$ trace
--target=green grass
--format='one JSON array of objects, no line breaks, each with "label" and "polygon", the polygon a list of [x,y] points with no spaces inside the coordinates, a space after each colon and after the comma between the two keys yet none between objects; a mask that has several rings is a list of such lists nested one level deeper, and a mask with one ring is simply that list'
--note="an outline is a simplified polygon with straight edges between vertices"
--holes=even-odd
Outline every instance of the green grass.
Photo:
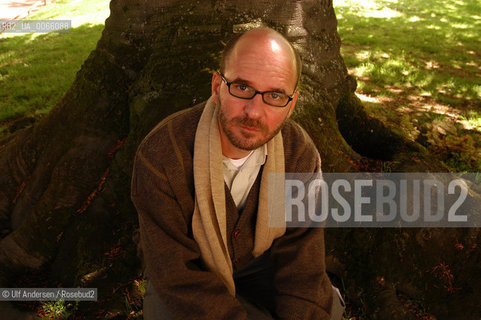
[{"label": "green grass", "polygon": [[74,1],[61,0],[42,8],[27,20],[45,20],[49,19],[64,20],[72,20],[72,29],[70,33],[26,34],[0,34],[0,98],[0,134],[7,129],[10,120],[26,116],[37,118],[46,113],[56,104],[71,85],[77,72],[91,51],[94,49],[104,27],[104,21],[109,14],[108,0],[96,0]]},{"label": "green grass", "polygon": [[[418,1],[414,0],[333,0],[338,22],[338,31],[342,41],[341,53],[350,73],[356,76],[358,81],[357,92],[378,100],[366,99],[365,106],[368,111],[388,124],[401,127],[409,137],[415,139],[434,127],[432,123],[440,117],[446,122],[454,123],[460,141],[469,141],[469,150],[481,148],[479,136],[481,129],[481,36],[481,1],[477,0]],[[453,137],[449,137],[448,143],[441,137],[425,145],[443,160],[454,170],[480,170],[481,162],[476,152],[469,153],[471,158],[450,149]],[[471,139],[463,139],[463,135],[470,135]],[[439,148],[436,143],[444,144],[444,148]],[[453,157],[463,161],[452,161]],[[466,166],[466,161],[472,165]]]},{"label": "green grass", "polygon": [[481,110],[470,110],[463,116],[462,117],[462,121],[465,125],[465,127],[469,128],[473,128],[481,132]]},{"label": "green grass", "polygon": [[477,0],[458,1],[454,0],[441,2],[430,0],[425,1],[403,0],[396,1],[378,0],[369,1],[351,0],[333,0],[339,24],[338,30],[344,45],[342,49],[346,64],[356,75],[368,78],[379,86],[391,85],[415,87],[429,94],[434,98],[442,98],[445,94],[459,100],[468,100],[479,99],[481,95],[481,43],[479,35],[481,34],[481,3]]},{"label": "green grass", "polygon": [[70,302],[66,303],[65,301],[61,300],[59,301],[55,301],[43,302],[40,314],[42,319],[48,320],[49,319],[56,319],[60,320],[67,319],[74,313],[78,306],[78,302]]}]

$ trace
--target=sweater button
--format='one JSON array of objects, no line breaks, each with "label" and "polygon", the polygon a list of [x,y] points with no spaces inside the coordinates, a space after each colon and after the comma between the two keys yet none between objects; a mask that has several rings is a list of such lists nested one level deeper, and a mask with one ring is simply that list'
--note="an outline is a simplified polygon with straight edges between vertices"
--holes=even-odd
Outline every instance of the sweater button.
[{"label": "sweater button", "polygon": [[236,264],[240,263],[240,259],[238,258],[237,257],[234,261],[235,265]]},{"label": "sweater button", "polygon": [[234,238],[236,239],[240,236],[241,232],[242,231],[238,229],[238,231],[237,229],[234,233]]}]

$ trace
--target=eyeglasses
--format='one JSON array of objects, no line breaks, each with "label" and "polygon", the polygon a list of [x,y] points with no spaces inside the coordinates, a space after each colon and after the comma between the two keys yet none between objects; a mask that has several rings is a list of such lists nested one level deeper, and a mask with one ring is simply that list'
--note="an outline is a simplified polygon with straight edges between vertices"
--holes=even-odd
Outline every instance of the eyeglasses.
[{"label": "eyeglasses", "polygon": [[281,92],[273,91],[266,91],[262,92],[258,91],[252,87],[247,85],[243,83],[233,82],[228,82],[222,74],[220,74],[221,78],[226,84],[228,86],[228,90],[231,95],[238,98],[248,100],[254,98],[258,94],[262,95],[263,102],[271,106],[278,107],[285,107],[294,98],[288,95]]}]

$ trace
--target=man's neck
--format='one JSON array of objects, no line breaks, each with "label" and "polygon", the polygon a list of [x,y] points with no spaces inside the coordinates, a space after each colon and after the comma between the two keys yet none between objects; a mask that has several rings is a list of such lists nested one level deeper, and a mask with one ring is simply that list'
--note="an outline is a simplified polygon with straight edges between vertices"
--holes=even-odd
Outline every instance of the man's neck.
[{"label": "man's neck", "polygon": [[223,147],[222,152],[224,156],[233,160],[241,159],[247,157],[253,151],[245,150],[227,150],[225,151]]}]

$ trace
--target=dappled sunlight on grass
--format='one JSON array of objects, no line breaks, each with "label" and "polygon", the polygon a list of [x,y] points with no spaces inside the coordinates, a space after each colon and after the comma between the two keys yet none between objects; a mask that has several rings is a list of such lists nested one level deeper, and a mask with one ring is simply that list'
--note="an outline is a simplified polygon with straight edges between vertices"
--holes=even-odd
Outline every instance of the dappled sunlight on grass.
[{"label": "dappled sunlight on grass", "polygon": [[[479,65],[481,58],[481,43],[478,36],[481,32],[481,26],[475,24],[471,10],[481,10],[481,4],[473,1],[459,2],[449,1],[441,3],[432,1],[420,2],[406,0],[402,1],[346,1],[333,1],[339,21],[339,31],[344,44],[342,51],[344,57],[354,56],[356,58],[345,58],[346,63],[353,74],[359,77],[368,79],[381,86],[392,84],[419,88],[419,92],[429,92],[434,98],[445,99],[444,95],[465,101],[479,99],[479,93],[476,87],[481,77],[481,69]],[[359,11],[378,10],[382,12],[386,7],[399,12],[400,16],[368,17]],[[459,77],[453,80],[446,80],[453,77]],[[432,75],[433,70],[436,74]]]},{"label": "dappled sunlight on grass", "polygon": [[[369,0],[363,1],[337,0],[334,4],[339,7],[348,6],[350,7],[353,13],[360,16],[370,18],[388,18],[397,17],[403,14],[384,5],[381,2]],[[337,17],[342,19],[342,14]]]},{"label": "dappled sunlight on grass", "polygon": [[0,121],[5,121],[9,119],[24,115],[31,116],[45,114],[57,103],[70,86],[83,61],[94,48],[103,29],[102,25],[92,26],[86,25],[75,28],[68,34],[37,34],[33,36],[29,34],[0,40],[1,45],[0,52],[0,81],[3,89],[0,95]]},{"label": "dappled sunlight on grass", "polygon": [[39,11],[34,15],[28,18],[30,19],[41,20],[53,19],[62,20],[72,20],[72,27],[78,27],[85,24],[98,25],[103,25],[110,13],[109,4],[110,1],[106,0],[57,0],[43,10]]},{"label": "dappled sunlight on grass", "polygon": [[[106,18],[110,15],[109,0],[58,0],[52,3],[51,3],[27,17],[28,20],[70,20],[71,22],[72,28],[89,25],[91,26],[100,25],[104,25]],[[4,34],[0,34],[0,39],[21,36],[25,36],[25,34],[13,33],[6,33]],[[35,33],[28,35],[33,39],[38,36],[42,35],[42,33]]]},{"label": "dappled sunlight on grass", "polygon": [[471,110],[461,117],[461,122],[464,126],[466,129],[471,130],[473,129],[478,131],[481,132],[481,110]]},{"label": "dappled sunlight on grass", "polygon": [[481,39],[481,2],[477,0],[454,1],[378,0],[334,0],[339,32],[342,42],[341,53],[348,69],[358,80],[357,95],[363,102],[368,112],[387,124],[401,128],[406,135],[424,145],[434,154],[438,156],[455,170],[481,170]]},{"label": "dappled sunlight on grass", "polygon": [[0,137],[17,117],[21,120],[25,117],[36,119],[49,112],[54,105],[59,101],[71,85],[78,71],[90,52],[94,49],[104,27],[104,22],[109,14],[109,0],[90,0],[78,1],[59,0],[36,11],[34,15],[28,17],[29,20],[72,20],[72,30],[67,33],[0,34],[0,84],[2,88],[0,95]]}]

